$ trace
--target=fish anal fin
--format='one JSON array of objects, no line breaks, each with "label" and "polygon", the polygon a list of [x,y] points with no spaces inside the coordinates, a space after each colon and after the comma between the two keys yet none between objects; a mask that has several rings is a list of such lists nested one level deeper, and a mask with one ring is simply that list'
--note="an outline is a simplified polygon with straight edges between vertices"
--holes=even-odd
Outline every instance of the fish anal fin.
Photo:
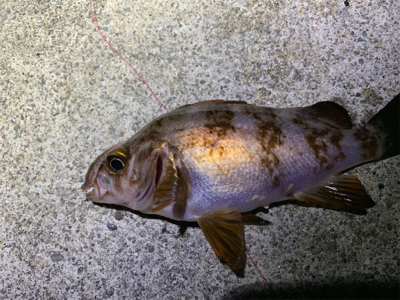
[{"label": "fish anal fin", "polygon": [[328,208],[362,214],[366,212],[365,209],[373,207],[375,204],[371,198],[367,193],[358,178],[353,175],[342,175],[344,174],[333,177],[322,186],[311,187],[311,189],[299,192],[294,195],[294,199],[306,203],[313,205],[319,205],[323,207]]},{"label": "fish anal fin", "polygon": [[244,226],[241,220],[241,213],[235,209],[228,209],[224,210],[218,211],[208,213],[197,218],[197,221],[210,245],[221,262],[226,263],[238,277],[243,277],[246,259],[245,248]]},{"label": "fish anal fin", "polygon": [[250,225],[261,226],[265,226],[270,224],[270,222],[260,217],[259,217],[251,212],[244,212],[246,213],[241,213],[241,216],[243,225]]},{"label": "fish anal fin", "polygon": [[348,112],[345,108],[338,104],[334,102],[328,101],[323,101],[325,102],[320,102],[308,107],[303,109],[308,110],[313,117],[323,120],[328,123],[340,129],[350,129],[353,127],[350,116],[349,116]]}]

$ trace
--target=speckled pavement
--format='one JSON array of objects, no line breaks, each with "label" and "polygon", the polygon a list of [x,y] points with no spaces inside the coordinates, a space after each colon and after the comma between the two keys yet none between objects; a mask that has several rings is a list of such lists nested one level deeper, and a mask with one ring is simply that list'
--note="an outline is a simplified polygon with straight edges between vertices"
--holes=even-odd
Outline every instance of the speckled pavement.
[{"label": "speckled pavement", "polygon": [[[96,30],[91,19],[87,1],[33,1],[13,0],[0,3],[0,299],[277,299],[282,298],[399,299],[400,157],[365,165],[350,171],[358,176],[377,205],[365,216],[291,205],[277,207],[262,216],[273,223],[263,228],[247,226],[246,230],[247,248],[273,289],[268,289],[248,259],[244,278],[239,278],[218,261],[199,228],[191,227],[180,237],[178,224],[110,206],[99,206],[87,201],[80,188],[89,164],[106,148],[129,137],[163,111],[133,72],[109,49]],[[348,109],[355,123],[365,122],[400,91],[400,0],[350,0],[347,7],[343,1],[254,0],[176,0],[94,1],[93,5],[101,28],[110,41],[138,70],[169,109],[207,99],[240,99],[259,105],[278,107],[306,106],[323,100],[333,100]]]}]

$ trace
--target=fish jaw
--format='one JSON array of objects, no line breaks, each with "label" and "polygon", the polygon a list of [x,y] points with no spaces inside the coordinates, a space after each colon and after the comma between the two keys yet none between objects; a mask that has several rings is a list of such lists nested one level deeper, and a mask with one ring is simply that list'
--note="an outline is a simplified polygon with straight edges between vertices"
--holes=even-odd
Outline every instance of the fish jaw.
[{"label": "fish jaw", "polygon": [[[103,172],[99,172],[92,187],[94,189],[86,194],[87,199],[93,202],[100,203],[110,203],[110,193],[107,191],[111,190],[114,183],[112,179]],[[120,204],[120,202],[114,196],[113,204]]]}]

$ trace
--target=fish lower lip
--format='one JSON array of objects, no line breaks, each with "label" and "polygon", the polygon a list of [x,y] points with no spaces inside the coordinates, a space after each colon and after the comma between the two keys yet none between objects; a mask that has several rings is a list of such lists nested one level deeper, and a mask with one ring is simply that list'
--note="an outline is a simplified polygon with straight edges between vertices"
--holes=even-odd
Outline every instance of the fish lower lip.
[{"label": "fish lower lip", "polygon": [[97,182],[95,182],[93,186],[93,189],[87,193],[86,194],[86,198],[91,201],[100,203],[103,202],[102,199],[108,192],[107,190],[102,190],[99,186]]},{"label": "fish lower lip", "polygon": [[98,198],[99,196],[99,191],[98,186],[96,181],[92,187],[92,190],[86,193],[86,198],[93,201],[93,198]]},{"label": "fish lower lip", "polygon": [[91,191],[87,193],[86,192],[86,197],[89,199],[96,197],[96,192],[97,191],[93,190]]}]

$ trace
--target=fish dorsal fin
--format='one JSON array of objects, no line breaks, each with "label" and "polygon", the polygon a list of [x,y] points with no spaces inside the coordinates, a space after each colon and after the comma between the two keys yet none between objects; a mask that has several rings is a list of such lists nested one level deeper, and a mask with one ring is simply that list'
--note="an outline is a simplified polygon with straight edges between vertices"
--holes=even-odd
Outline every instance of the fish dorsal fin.
[{"label": "fish dorsal fin", "polygon": [[244,212],[246,213],[241,213],[242,222],[245,226],[246,225],[265,226],[270,224],[270,222],[250,212]]},{"label": "fish dorsal fin", "polygon": [[247,104],[247,102],[239,100],[229,100],[216,99],[212,100],[207,100],[194,103],[185,105],[181,107],[194,106],[198,106],[212,104],[218,103],[225,104]]},{"label": "fish dorsal fin", "polygon": [[[161,176],[160,181],[157,185],[155,190],[153,194],[153,202],[150,208],[152,212],[156,212],[164,208],[170,204],[175,199],[178,183],[178,174],[173,157],[173,153],[165,150],[167,149],[163,149],[165,155],[160,155],[156,157],[154,162],[156,170],[156,172],[162,172]],[[158,176],[158,174],[155,175]]]},{"label": "fish dorsal fin", "polygon": [[305,108],[309,111],[312,116],[322,120],[338,128],[343,129],[350,129],[353,127],[350,116],[345,108],[338,104],[334,102],[328,101],[323,101],[325,102],[320,102],[313,105]]},{"label": "fish dorsal fin", "polygon": [[222,262],[227,264],[238,277],[243,277],[246,259],[245,250],[244,226],[241,220],[241,215],[239,211],[235,209],[228,209],[209,213],[208,213],[197,218],[197,221],[209,243],[217,256]]},{"label": "fish dorsal fin", "polygon": [[319,205],[325,208],[329,208],[339,210],[349,211],[349,212],[365,214],[366,213],[365,209],[373,207],[375,204],[365,190],[358,178],[353,175],[340,175],[334,177],[322,186],[314,187],[306,191],[299,192],[294,195],[294,198],[299,201],[311,204]]}]

